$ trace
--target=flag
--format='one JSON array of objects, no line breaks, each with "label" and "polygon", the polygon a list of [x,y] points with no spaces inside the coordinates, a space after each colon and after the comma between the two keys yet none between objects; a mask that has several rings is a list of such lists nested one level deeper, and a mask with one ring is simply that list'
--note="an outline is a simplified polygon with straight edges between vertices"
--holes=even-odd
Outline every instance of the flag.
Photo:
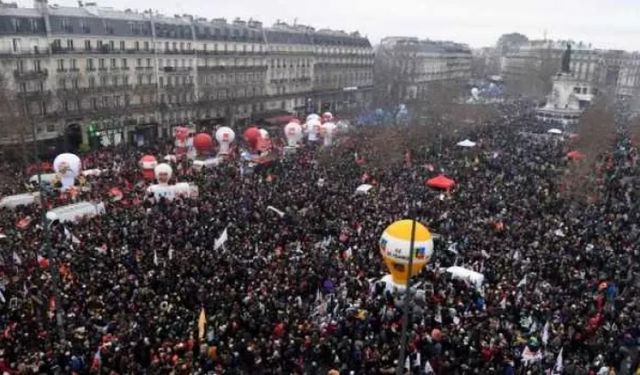
[{"label": "flag", "polygon": [[218,250],[220,247],[224,246],[224,244],[228,239],[228,234],[227,230],[228,228],[229,227],[225,228],[221,235],[215,240],[214,245],[214,250]]},{"label": "flag", "polygon": [[168,252],[169,261],[170,260],[174,259],[173,258],[174,249],[172,248],[170,248]]},{"label": "flag", "polygon": [[106,254],[107,252],[107,247],[106,243],[103,243],[101,246],[97,247],[95,247],[95,249],[98,253],[102,254]]},{"label": "flag", "polygon": [[30,224],[32,220],[31,217],[27,216],[27,217],[20,219],[16,222],[16,224],[17,228],[22,229],[26,229]]},{"label": "flag", "polygon": [[0,287],[0,302],[4,304],[6,301],[5,297],[3,293],[3,291]]},{"label": "flag", "polygon": [[425,363],[424,373],[428,375],[431,374],[435,374],[435,373],[428,359]]},{"label": "flag", "polygon": [[517,287],[519,288],[526,285],[527,281],[526,279],[527,277],[526,273],[523,278],[518,282]]},{"label": "flag", "polygon": [[100,348],[99,346],[93,358],[90,370],[99,372],[101,367],[101,355]]},{"label": "flag", "polygon": [[37,255],[37,262],[40,268],[46,269],[49,265],[49,263],[48,259],[39,255]]},{"label": "flag", "polygon": [[448,246],[447,251],[448,251],[456,255],[458,255],[459,254],[457,248],[457,242],[455,242]]},{"label": "flag", "polygon": [[14,263],[18,265],[22,265],[22,261],[21,259],[15,251],[14,251],[12,256],[13,258]]},{"label": "flag", "polygon": [[542,341],[545,347],[547,345],[549,338],[549,321],[547,321],[544,326],[543,329],[542,337]]},{"label": "flag", "polygon": [[158,257],[157,252],[154,248],[153,262],[155,266],[158,266]]},{"label": "flag", "polygon": [[80,244],[80,240],[67,229],[67,227],[64,227],[64,231],[66,239],[72,241],[72,243],[76,244]]},{"label": "flag", "polygon": [[563,370],[563,347],[562,347],[556,359],[556,362],[552,372],[552,374],[561,374]]},{"label": "flag", "polygon": [[206,319],[205,311],[204,307],[202,307],[199,315],[198,322],[198,334],[199,340],[201,340],[202,341],[205,335]]},{"label": "flag", "polygon": [[351,247],[349,247],[345,252],[344,250],[343,257],[344,259],[348,259],[352,257],[353,255],[353,253]]},{"label": "flag", "polygon": [[272,206],[268,206],[267,209],[268,210],[270,210],[274,212],[280,217],[282,218],[283,217],[285,213],[283,211],[279,210],[276,208]]}]

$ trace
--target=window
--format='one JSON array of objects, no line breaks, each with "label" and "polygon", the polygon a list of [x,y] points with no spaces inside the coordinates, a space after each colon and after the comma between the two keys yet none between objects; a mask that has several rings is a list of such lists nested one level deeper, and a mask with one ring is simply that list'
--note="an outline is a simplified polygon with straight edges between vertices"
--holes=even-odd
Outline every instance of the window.
[{"label": "window", "polygon": [[113,76],[112,79],[112,84],[114,87],[118,87],[119,83],[119,77],[117,76]]},{"label": "window", "polygon": [[23,83],[20,83],[20,92],[25,93],[27,90],[27,84],[25,82],[21,82]]},{"label": "window", "polygon": [[112,39],[110,42],[109,40],[109,48],[111,51],[115,50],[115,43]]},{"label": "window", "polygon": [[72,71],[76,71],[77,69],[77,60],[75,59],[71,59],[71,69]]},{"label": "window", "polygon": [[91,40],[85,40],[84,42],[85,50],[90,51],[91,49]]},{"label": "window", "polygon": [[66,79],[64,78],[60,78],[58,82],[58,88],[64,90],[66,90],[67,86],[66,83]]},{"label": "window", "polygon": [[58,59],[57,62],[57,69],[58,71],[62,71],[66,70],[64,68],[64,60],[62,59]]},{"label": "window", "polygon": [[101,69],[101,70],[105,69],[105,60],[104,58],[100,58],[99,61],[99,69]]},{"label": "window", "polygon": [[180,51],[183,51],[184,49],[184,42],[181,42],[179,46],[180,46]]},{"label": "window", "polygon": [[91,98],[91,109],[96,110],[98,109],[98,103],[97,98]]},{"label": "window", "polygon": [[19,52],[20,50],[20,40],[15,38],[12,41],[12,46],[13,52]]},{"label": "window", "polygon": [[103,49],[103,42],[102,40],[99,40],[96,42],[98,49]]},{"label": "window", "polygon": [[123,69],[128,69],[127,60],[128,59],[124,58],[122,59],[121,60],[121,64]]},{"label": "window", "polygon": [[91,76],[88,78],[88,82],[89,88],[95,88],[95,78],[94,76]]},{"label": "window", "polygon": [[79,85],[78,84],[78,80],[79,79],[75,78],[73,79],[72,80],[72,88],[74,89],[78,89]]},{"label": "window", "polygon": [[16,63],[16,69],[19,73],[23,73],[24,71],[24,60],[17,60]]},{"label": "window", "polygon": [[165,42],[165,51],[169,51],[169,42]]},{"label": "window", "polygon": [[139,41],[135,41],[135,50],[138,51],[140,50],[140,46]]},{"label": "window", "polygon": [[94,60],[92,58],[88,58],[86,62],[86,70],[89,71],[93,71],[95,69],[94,66]]},{"label": "window", "polygon": [[142,65],[142,60],[143,59],[139,58],[136,61],[136,65],[137,67],[141,67]]},{"label": "window", "polygon": [[128,76],[124,76],[123,79],[123,84],[124,86],[128,86],[129,84],[129,78]]},{"label": "window", "polygon": [[107,77],[105,76],[101,76],[100,79],[100,85],[103,87],[109,86],[108,85]]},{"label": "window", "polygon": [[177,42],[173,42],[172,45],[173,51],[177,51]]},{"label": "window", "polygon": [[109,105],[109,100],[108,96],[102,96],[102,107],[108,107]]},{"label": "window", "polygon": [[187,50],[190,51],[191,49],[191,44],[189,41],[187,44]]},{"label": "window", "polygon": [[72,50],[74,49],[73,39],[67,39],[66,41],[67,49]]},{"label": "window", "polygon": [[159,85],[161,88],[164,87],[164,77],[159,77]]},{"label": "window", "polygon": [[149,50],[149,43],[145,41],[144,44],[144,50],[147,51]]},{"label": "window", "polygon": [[33,60],[32,63],[33,71],[38,72],[42,71],[41,70],[41,64],[40,60]]},{"label": "window", "polygon": [[125,41],[120,41],[120,50],[123,51],[125,50]]},{"label": "window", "polygon": [[110,61],[110,65],[111,69],[116,69],[117,67],[117,63],[115,58],[111,58]]},{"label": "window", "polygon": [[143,83],[143,77],[142,75],[138,75],[137,78],[137,83],[138,85],[142,85]]},{"label": "window", "polygon": [[148,58],[146,60],[146,65],[149,69],[151,66],[151,60],[152,59]]}]

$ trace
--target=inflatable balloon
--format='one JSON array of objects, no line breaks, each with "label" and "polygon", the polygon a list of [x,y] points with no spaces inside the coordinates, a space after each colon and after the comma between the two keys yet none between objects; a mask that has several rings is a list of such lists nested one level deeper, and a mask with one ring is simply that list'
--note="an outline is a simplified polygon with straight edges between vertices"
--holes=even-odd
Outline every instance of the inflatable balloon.
[{"label": "inflatable balloon", "polygon": [[322,130],[324,142],[324,146],[328,147],[332,145],[334,133],[336,129],[336,125],[332,122],[327,122],[322,125]]},{"label": "inflatable balloon", "polygon": [[189,132],[188,128],[181,126],[175,128],[175,153],[177,157],[181,157],[186,155],[189,146],[188,141]]},{"label": "inflatable balloon", "polygon": [[267,130],[263,129],[259,129],[261,137],[264,139],[269,139],[269,134]]},{"label": "inflatable balloon", "polygon": [[193,139],[193,145],[197,151],[199,155],[203,156],[208,154],[213,148],[213,139],[209,134],[205,133],[200,133],[195,135]]},{"label": "inflatable balloon", "polygon": [[231,143],[235,140],[235,132],[231,128],[227,127],[220,127],[215,134],[216,139],[220,147],[219,154],[224,155],[229,154],[229,147]]},{"label": "inflatable balloon", "polygon": [[290,147],[296,147],[298,143],[301,139],[302,133],[302,126],[294,122],[290,122],[285,126],[284,130],[285,136],[287,140],[287,145]]},{"label": "inflatable balloon", "polygon": [[260,131],[257,127],[253,126],[248,128],[247,128],[244,133],[244,138],[248,145],[251,150],[255,150],[258,144],[258,142],[261,137]]},{"label": "inflatable balloon", "polygon": [[307,124],[308,140],[311,142],[316,142],[318,139],[319,133],[321,132],[321,128],[322,124],[320,120],[316,119],[311,119]]},{"label": "inflatable balloon", "polygon": [[380,252],[391,275],[391,283],[395,286],[402,288],[406,287],[409,272],[408,264],[410,256],[413,256],[411,275],[416,276],[430,259],[433,253],[433,242],[431,234],[427,228],[419,222],[415,222],[415,234],[413,250],[413,254],[410,255],[411,249],[410,245],[412,232],[412,226],[413,220],[401,220],[393,223],[386,228],[381,237],[379,242]]},{"label": "inflatable balloon", "polygon": [[152,155],[145,155],[140,159],[139,163],[142,170],[144,179],[149,180],[154,180],[154,169],[157,165],[157,159]]},{"label": "inflatable balloon", "polygon": [[158,182],[159,185],[167,185],[172,176],[173,172],[173,171],[170,165],[165,163],[162,163],[157,165],[154,169],[154,173],[155,177]]},{"label": "inflatable balloon", "polygon": [[320,120],[321,118],[320,116],[314,113],[307,115],[306,121],[307,123],[311,121],[312,120]]},{"label": "inflatable balloon", "polygon": [[55,171],[59,177],[62,185],[62,189],[65,190],[74,185],[75,178],[80,175],[81,169],[81,160],[77,155],[69,153],[64,153],[57,156],[54,160],[53,166]]},{"label": "inflatable balloon", "polygon": [[330,112],[324,112],[322,115],[322,121],[325,122],[333,121],[333,114]]}]

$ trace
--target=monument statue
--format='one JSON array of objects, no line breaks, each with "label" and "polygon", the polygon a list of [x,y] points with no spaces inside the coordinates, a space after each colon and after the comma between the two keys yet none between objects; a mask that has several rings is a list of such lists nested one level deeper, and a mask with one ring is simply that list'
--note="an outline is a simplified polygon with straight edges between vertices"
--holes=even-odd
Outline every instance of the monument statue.
[{"label": "monument statue", "polygon": [[567,48],[564,52],[562,56],[562,61],[561,72],[566,73],[570,73],[571,50],[571,48],[570,44],[567,44]]}]

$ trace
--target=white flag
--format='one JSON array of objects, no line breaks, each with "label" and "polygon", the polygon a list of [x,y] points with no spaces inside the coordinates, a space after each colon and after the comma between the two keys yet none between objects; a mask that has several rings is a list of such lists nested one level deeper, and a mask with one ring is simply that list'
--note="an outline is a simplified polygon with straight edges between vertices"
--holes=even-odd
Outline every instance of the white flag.
[{"label": "white flag", "polygon": [[527,275],[525,274],[523,278],[518,282],[517,287],[519,288],[526,285],[527,281],[526,278],[527,280]]},{"label": "white flag", "polygon": [[448,246],[447,251],[448,251],[457,255],[459,254],[457,248],[457,242],[455,242]]},{"label": "white flag", "polygon": [[81,243],[79,239],[74,235],[65,227],[64,226],[64,231],[66,239],[69,240],[74,244],[79,244]]},{"label": "white flag", "polygon": [[549,338],[549,321],[547,321],[544,326],[543,329],[542,337],[542,341],[545,347],[547,345]]},{"label": "white flag", "polygon": [[556,361],[552,374],[561,374],[563,370],[563,347],[562,347],[556,359]]},{"label": "white flag", "polygon": [[429,361],[428,360],[424,362],[426,363],[425,364],[424,373],[428,375],[429,374],[433,374],[435,373]]},{"label": "white flag", "polygon": [[153,262],[155,266],[158,266],[158,259],[157,252],[154,248]]},{"label": "white flag", "polygon": [[6,301],[5,297],[3,293],[3,291],[4,290],[0,289],[0,302],[4,304]]},{"label": "white flag", "polygon": [[221,235],[215,240],[214,245],[214,250],[217,250],[224,245],[224,244],[228,239],[228,235],[227,228],[225,228]]},{"label": "white flag", "polygon": [[274,212],[281,218],[283,217],[285,213],[282,211],[272,206],[268,206],[267,209],[268,210],[270,210]]},{"label": "white flag", "polygon": [[12,256],[15,264],[20,265],[22,265],[22,261],[21,259],[15,251],[14,251]]},{"label": "white flag", "polygon": [[170,260],[174,259],[173,258],[173,254],[174,252],[173,248],[170,248],[168,252],[169,261]]}]

